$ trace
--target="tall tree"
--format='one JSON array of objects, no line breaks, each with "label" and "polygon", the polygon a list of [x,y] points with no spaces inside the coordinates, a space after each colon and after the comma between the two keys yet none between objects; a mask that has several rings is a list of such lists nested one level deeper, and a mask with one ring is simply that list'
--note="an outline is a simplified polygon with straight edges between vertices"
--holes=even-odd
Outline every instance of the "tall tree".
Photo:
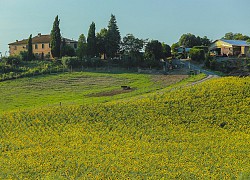
[{"label": "tall tree", "polygon": [[127,34],[123,39],[122,43],[121,44],[121,49],[123,53],[132,54],[136,54],[140,53],[141,49],[142,50],[144,42],[142,39],[135,38],[132,34]]},{"label": "tall tree", "polygon": [[95,24],[96,23],[92,22],[89,28],[87,40],[87,55],[90,57],[95,57],[97,54],[96,36],[95,33]]},{"label": "tall tree", "polygon": [[173,43],[171,46],[171,51],[176,54],[177,52],[178,54],[178,49],[180,46],[178,42],[177,43]]},{"label": "tall tree", "polygon": [[223,39],[230,40],[242,40],[246,41],[250,39],[250,37],[246,35],[244,35],[241,33],[235,33],[230,32],[226,33],[224,37],[223,38]]},{"label": "tall tree", "polygon": [[195,35],[188,33],[187,34],[183,34],[179,40],[180,47],[181,46],[183,46],[191,48],[194,46],[200,45],[197,43],[197,39]]},{"label": "tall tree", "polygon": [[166,58],[171,57],[171,47],[168,45],[164,43],[162,43],[163,57]]},{"label": "tall tree", "polygon": [[246,35],[244,35],[241,33],[235,33],[234,35],[234,39],[237,40],[243,40],[248,41],[246,40],[250,39],[250,37]]},{"label": "tall tree", "polygon": [[66,55],[66,42],[64,37],[61,44],[60,57],[62,57]]},{"label": "tall tree", "polygon": [[160,59],[164,58],[163,50],[162,45],[158,40],[153,40],[147,43],[149,44],[146,45],[145,52],[145,58],[146,64],[149,66],[153,66],[151,67],[156,66],[154,67],[159,66],[160,60]]},{"label": "tall tree", "polygon": [[107,30],[108,29],[104,28],[102,29],[101,29],[99,33],[98,32],[96,36],[97,42],[97,54],[102,55],[104,55],[104,58],[106,58],[106,46],[107,42],[106,44],[107,40]]},{"label": "tall tree", "polygon": [[107,43],[106,48],[108,57],[110,57],[112,58],[116,56],[118,52],[119,51],[121,38],[118,26],[117,25],[116,19],[114,15],[112,13],[111,16],[108,27],[107,36]]},{"label": "tall tree", "polygon": [[127,67],[136,66],[140,66],[142,62],[143,58],[143,56],[141,52],[143,48],[144,44],[144,40],[136,38],[131,34],[127,34],[123,39],[123,40],[121,44],[121,50],[123,57],[123,65]]},{"label": "tall tree", "polygon": [[33,60],[33,56],[34,58],[33,53],[32,40],[32,33],[29,37],[28,42],[28,49],[27,60],[29,61]]},{"label": "tall tree", "polygon": [[234,38],[234,34],[232,32],[228,32],[228,34],[227,32],[223,38],[224,39],[229,40],[233,40]]},{"label": "tall tree", "polygon": [[77,50],[77,56],[82,60],[87,54],[87,46],[86,39],[84,35],[85,34],[81,34],[79,37],[78,41]]},{"label": "tall tree", "polygon": [[61,41],[61,35],[59,26],[60,22],[59,18],[58,20],[58,15],[57,15],[54,21],[52,30],[51,31],[51,43],[50,41],[51,49],[51,53],[54,58],[59,57],[60,57]]},{"label": "tall tree", "polygon": [[202,44],[202,39],[204,39],[199,36],[198,36],[194,38],[196,39],[195,42],[196,46],[201,46]]},{"label": "tall tree", "polygon": [[201,45],[204,46],[209,46],[211,44],[211,40],[206,37],[208,36],[203,36],[205,37],[201,38]]},{"label": "tall tree", "polygon": [[179,40],[179,45],[182,46],[191,48],[195,46],[208,46],[212,43],[211,42],[207,37],[208,36],[205,36],[202,38],[198,36],[197,37],[194,35],[190,33],[186,33],[188,34],[183,34]]}]

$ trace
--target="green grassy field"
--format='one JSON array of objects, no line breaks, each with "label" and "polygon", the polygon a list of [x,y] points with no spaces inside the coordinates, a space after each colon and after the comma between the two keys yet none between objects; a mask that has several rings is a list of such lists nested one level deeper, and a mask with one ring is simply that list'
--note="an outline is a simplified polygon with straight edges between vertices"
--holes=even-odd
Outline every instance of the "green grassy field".
[{"label": "green grassy field", "polygon": [[[105,102],[123,98],[130,97],[148,92],[152,92],[174,84],[181,81],[185,83],[183,80],[189,76],[183,75],[168,75],[170,76],[154,75],[121,73],[113,74],[82,72],[76,72],[74,73],[68,73],[56,75],[52,75],[38,76],[30,78],[25,78],[2,82],[0,84],[1,99],[0,100],[0,114],[12,110],[20,110],[26,108],[42,107],[59,105],[61,101],[62,105],[70,104],[84,104]],[[121,85],[131,86],[132,90],[128,91],[122,91]],[[190,78],[185,81],[191,80],[195,81],[196,79],[203,78],[204,74],[196,77]]]},{"label": "green grassy field", "polygon": [[[172,79],[153,75],[119,74],[78,73],[66,75],[41,77],[30,80],[24,79],[16,81],[6,82],[1,87],[8,86],[10,92],[19,82],[21,86],[26,83],[26,91],[31,90],[31,95],[36,94],[35,89],[42,88],[65,103],[61,106],[56,105],[50,106],[39,106],[39,101],[26,109],[14,112],[15,106],[10,106],[0,117],[0,179],[150,179],[250,179],[250,173],[250,79],[229,77],[215,79],[189,87],[182,87],[187,83],[202,78],[202,75],[179,81],[176,77]],[[87,100],[82,105],[76,95],[74,104],[69,104],[73,100],[68,100],[66,96],[72,91],[80,93],[82,89],[88,92],[84,95]],[[117,93],[116,89],[125,82],[136,90],[126,93],[118,94],[109,99],[109,92]],[[72,84],[79,84],[79,78],[83,84],[67,90]],[[15,92],[25,92],[20,86]],[[94,83],[87,78],[100,80]],[[55,91],[60,86],[62,91]],[[51,102],[59,103],[52,98]],[[109,82],[109,86],[101,83]],[[64,97],[61,92],[67,92]],[[86,85],[92,84],[90,89]],[[51,88],[52,83],[56,88]],[[103,100],[97,100],[100,96]],[[36,88],[32,89],[31,84]]]}]

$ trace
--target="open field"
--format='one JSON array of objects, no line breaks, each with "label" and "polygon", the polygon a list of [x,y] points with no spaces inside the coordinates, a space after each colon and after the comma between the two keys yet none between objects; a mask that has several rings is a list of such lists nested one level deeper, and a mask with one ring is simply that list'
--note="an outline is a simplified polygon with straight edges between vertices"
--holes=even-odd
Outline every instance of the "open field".
[{"label": "open field", "polygon": [[[30,78],[25,78],[2,82],[0,84],[1,99],[0,100],[0,114],[7,111],[14,110],[18,110],[26,108],[30,108],[39,107],[59,105],[60,103],[65,104],[87,104],[96,102],[100,103],[133,96],[147,92],[152,92],[158,89],[161,89],[181,81],[187,78],[187,75],[154,75],[126,73],[119,74],[112,74],[84,72],[67,73],[56,75],[52,75],[38,76]],[[122,91],[121,86],[126,85],[131,87],[133,91]],[[204,75],[199,75],[190,80],[194,80],[205,77]]]},{"label": "open field", "polygon": [[[7,179],[117,179],[123,179],[127,178],[134,179],[246,179],[250,177],[250,88],[250,79],[229,77],[210,80],[201,84],[172,91],[165,87],[159,91],[142,95],[137,97],[121,99],[105,103],[47,107],[9,113],[4,113],[1,118],[0,129],[0,179]],[[116,80],[119,81],[118,75],[114,75]],[[106,76],[102,75],[96,79]]]}]

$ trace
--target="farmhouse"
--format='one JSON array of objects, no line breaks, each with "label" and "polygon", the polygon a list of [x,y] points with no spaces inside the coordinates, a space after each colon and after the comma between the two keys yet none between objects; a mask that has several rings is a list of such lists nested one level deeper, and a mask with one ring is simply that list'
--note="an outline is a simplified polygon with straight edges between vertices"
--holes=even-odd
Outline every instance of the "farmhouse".
[{"label": "farmhouse", "polygon": [[[38,35],[32,38],[33,53],[38,57],[41,58],[45,57],[49,58],[53,58],[51,56],[51,49],[50,44],[51,36],[49,35],[42,35],[40,32]],[[23,39],[25,40],[18,41],[8,44],[9,46],[9,51],[10,55],[19,55],[21,51],[27,51],[28,47],[28,39]],[[66,44],[72,47],[76,50],[77,46],[77,41],[72,40],[65,38],[61,38],[64,39],[65,39]]]},{"label": "farmhouse", "polygon": [[249,50],[250,44],[249,45],[246,41],[238,40],[229,40],[221,39],[213,42],[209,48],[210,52],[212,52],[216,55],[221,56],[250,56]]}]

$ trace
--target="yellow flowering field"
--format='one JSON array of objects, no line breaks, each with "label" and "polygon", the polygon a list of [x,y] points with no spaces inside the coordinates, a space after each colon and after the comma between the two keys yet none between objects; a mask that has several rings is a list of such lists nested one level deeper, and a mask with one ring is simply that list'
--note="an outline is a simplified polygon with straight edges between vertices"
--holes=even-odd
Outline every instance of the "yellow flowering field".
[{"label": "yellow flowering field", "polygon": [[104,103],[97,103],[93,104],[50,107],[2,114],[0,121],[0,179],[248,179],[250,175],[250,78],[225,77],[211,80],[194,86],[172,91],[160,91],[135,98]]}]

